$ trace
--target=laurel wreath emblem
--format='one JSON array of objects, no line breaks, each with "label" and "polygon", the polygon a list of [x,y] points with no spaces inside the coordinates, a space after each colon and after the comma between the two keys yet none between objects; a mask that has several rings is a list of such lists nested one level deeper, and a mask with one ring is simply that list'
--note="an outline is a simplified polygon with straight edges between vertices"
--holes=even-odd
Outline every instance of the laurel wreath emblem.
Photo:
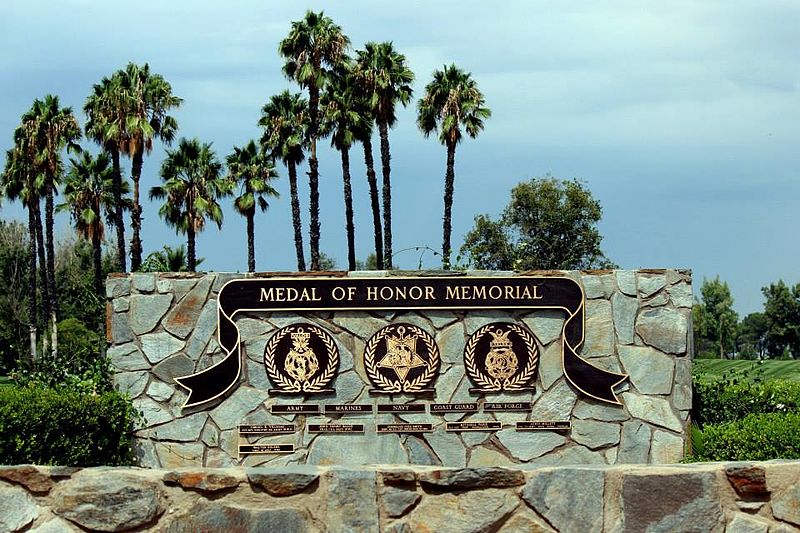
[{"label": "laurel wreath emblem", "polygon": [[469,377],[485,392],[514,391],[523,390],[534,376],[537,368],[538,360],[538,350],[535,338],[529,331],[515,324],[506,324],[510,329],[522,337],[527,346],[533,347],[529,353],[528,363],[522,371],[504,380],[494,379],[484,374],[478,367],[475,361],[475,350],[478,342],[490,327],[496,324],[488,324],[478,329],[470,338],[465,348],[464,356],[465,366]]},{"label": "laurel wreath emblem", "polygon": [[[365,347],[364,356],[365,369],[370,380],[380,391],[390,393],[413,393],[423,391],[435,377],[440,365],[440,355],[438,347],[431,336],[420,327],[409,324],[399,324],[388,326],[371,337]],[[405,328],[420,336],[428,351],[428,355],[424,372],[419,376],[410,381],[394,380],[387,378],[378,370],[375,352],[379,344],[387,335],[389,328],[400,325],[405,326]]]},{"label": "laurel wreath emblem", "polygon": [[[299,324],[283,328],[273,335],[265,349],[264,361],[267,374],[274,385],[283,392],[292,393],[315,393],[322,392],[334,376],[338,368],[339,362],[339,352],[332,338],[322,328],[309,324]],[[283,338],[300,326],[306,328],[317,335],[325,346],[328,357],[327,365],[321,374],[309,381],[301,382],[286,376],[279,371],[275,363],[275,351],[278,345]]]}]

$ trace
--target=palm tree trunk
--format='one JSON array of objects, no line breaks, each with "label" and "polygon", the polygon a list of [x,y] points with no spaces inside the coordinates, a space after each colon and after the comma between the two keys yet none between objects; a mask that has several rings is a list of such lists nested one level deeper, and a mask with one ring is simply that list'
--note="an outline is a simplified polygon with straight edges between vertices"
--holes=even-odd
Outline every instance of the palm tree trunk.
[{"label": "palm tree trunk", "polygon": [[194,204],[191,191],[187,194],[187,215],[188,219],[187,236],[187,264],[189,272],[195,272],[196,268],[195,232],[194,220],[195,222]]},{"label": "palm tree trunk", "polygon": [[254,221],[255,207],[252,210],[248,212],[246,217],[247,227],[248,251],[248,272],[255,272],[255,261],[254,238]]},{"label": "palm tree trunk", "polygon": [[[37,336],[37,321],[36,266],[36,223],[33,206],[28,204],[29,242],[29,298],[28,307],[30,338],[30,357],[29,364],[34,365],[36,358]],[[36,200],[31,200],[29,204],[33,204]]]},{"label": "palm tree trunk", "polygon": [[123,273],[127,271],[127,263],[125,247],[125,229],[123,215],[122,192],[122,181],[119,150],[114,146],[110,151],[112,159],[113,171],[114,218],[116,230],[117,248],[118,262],[120,270]]},{"label": "palm tree trunk", "polygon": [[34,204],[35,230],[39,262],[39,273],[41,278],[40,282],[42,287],[42,316],[45,322],[50,315],[50,298],[49,293],[50,289],[48,279],[46,265],[46,257],[44,243],[44,231],[41,216],[41,211],[38,199]]},{"label": "palm tree trunk", "polygon": [[57,356],[57,327],[58,303],[56,295],[55,270],[54,235],[54,192],[53,175],[48,172],[46,176],[45,222],[47,263],[47,275],[48,283],[51,289],[49,303],[50,304],[51,350],[53,361]]},{"label": "palm tree trunk", "polygon": [[388,137],[388,125],[384,122],[378,122],[380,137],[382,169],[383,217],[384,243],[384,261],[386,269],[393,269],[392,235],[391,193],[390,168],[390,149]]},{"label": "palm tree trunk", "polygon": [[377,183],[372,152],[371,137],[366,137],[362,142],[364,150],[364,154],[368,184],[369,184],[371,205],[373,218],[376,264],[378,270],[383,270],[384,266],[383,247],[383,236]]},{"label": "palm tree trunk", "polygon": [[354,225],[353,200],[352,195],[349,155],[349,148],[345,147],[341,151],[342,169],[344,196],[346,219],[346,227],[348,250],[348,271],[356,271],[356,257],[355,248]]},{"label": "palm tree trunk", "polygon": [[447,165],[445,178],[444,197],[443,237],[442,256],[442,263],[443,269],[450,270],[451,237],[452,225],[452,207],[454,191],[454,177],[455,143],[447,142]]},{"label": "palm tree trunk", "polygon": [[[105,298],[102,274],[102,252],[99,228],[99,223],[97,223],[92,234],[93,260],[95,287],[96,294],[101,300]],[[97,214],[98,220],[99,222],[99,214]]]},{"label": "palm tree trunk", "polygon": [[318,165],[316,145],[317,141],[318,118],[319,90],[312,81],[309,87],[309,111],[310,119],[309,130],[310,146],[309,169],[310,203],[310,227],[309,231],[310,243],[310,259],[312,271],[318,271],[320,255],[319,250],[320,235],[319,204],[319,182]]},{"label": "palm tree trunk", "polygon": [[287,163],[289,178],[292,216],[294,232],[294,237],[297,260],[297,267],[298,271],[305,271],[306,268],[304,256],[300,209],[297,185],[297,180],[296,165],[293,161]]},{"label": "palm tree trunk", "polygon": [[143,152],[140,150],[134,153],[132,159],[133,202],[131,215],[132,231],[132,239],[130,247],[131,261],[131,271],[138,271],[141,266],[142,260],[142,246],[140,233],[141,229],[141,213],[142,209],[139,200],[140,187],[139,186],[143,162]]}]

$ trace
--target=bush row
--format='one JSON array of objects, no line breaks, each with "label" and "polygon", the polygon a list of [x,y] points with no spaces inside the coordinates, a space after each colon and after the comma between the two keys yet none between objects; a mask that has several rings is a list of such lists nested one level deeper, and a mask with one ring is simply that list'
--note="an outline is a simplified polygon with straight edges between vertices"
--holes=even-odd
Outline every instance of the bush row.
[{"label": "bush row", "polygon": [[20,464],[63,465],[67,466],[130,465],[133,459],[130,439],[137,416],[129,399],[115,392],[107,392],[95,395],[60,389],[51,389],[31,387],[1,387],[0,392],[0,464]]},{"label": "bush row", "polygon": [[739,420],[705,426],[693,439],[695,448],[692,461],[748,461],[778,459],[800,459],[800,413],[768,413],[766,414],[751,414]]},{"label": "bush row", "polygon": [[701,426],[740,420],[750,414],[763,413],[783,413],[800,412],[800,382],[774,380],[758,383],[753,383],[746,381],[732,382],[723,379],[707,380],[701,378],[694,381],[694,392],[693,419]]}]

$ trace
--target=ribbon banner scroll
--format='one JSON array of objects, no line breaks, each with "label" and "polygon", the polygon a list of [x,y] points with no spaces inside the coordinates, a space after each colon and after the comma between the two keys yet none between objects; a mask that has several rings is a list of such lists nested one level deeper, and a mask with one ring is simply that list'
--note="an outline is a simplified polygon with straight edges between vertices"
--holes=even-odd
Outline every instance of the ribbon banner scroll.
[{"label": "ribbon banner scroll", "polygon": [[563,371],[570,383],[581,392],[595,399],[614,404],[620,404],[612,388],[626,379],[626,375],[604,370],[592,365],[578,354],[584,342],[585,314],[585,299],[581,285],[568,277],[518,276],[514,277],[434,277],[330,278],[298,277],[253,278],[233,280],[224,285],[218,295],[218,339],[225,356],[220,362],[195,374],[176,378],[176,382],[190,392],[184,407],[199,406],[222,396],[238,383],[242,367],[241,339],[235,320],[237,314],[248,312],[296,312],[335,311],[444,310],[459,311],[482,310],[561,310],[566,316],[561,337]]}]

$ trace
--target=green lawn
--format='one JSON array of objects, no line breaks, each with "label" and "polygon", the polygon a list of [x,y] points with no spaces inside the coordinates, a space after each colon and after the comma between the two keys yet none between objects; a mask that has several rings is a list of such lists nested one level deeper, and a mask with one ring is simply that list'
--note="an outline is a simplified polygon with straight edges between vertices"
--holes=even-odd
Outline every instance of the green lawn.
[{"label": "green lawn", "polygon": [[0,376],[0,387],[10,386],[11,384],[11,379],[7,377],[3,376]]},{"label": "green lawn", "polygon": [[755,365],[763,370],[762,379],[782,379],[800,382],[800,360],[788,361],[765,361],[758,365],[755,361],[739,360],[703,359],[695,359],[694,364],[694,368],[695,372],[701,372],[709,376],[720,376],[726,371],[734,369],[741,370],[746,370],[751,368]]}]

